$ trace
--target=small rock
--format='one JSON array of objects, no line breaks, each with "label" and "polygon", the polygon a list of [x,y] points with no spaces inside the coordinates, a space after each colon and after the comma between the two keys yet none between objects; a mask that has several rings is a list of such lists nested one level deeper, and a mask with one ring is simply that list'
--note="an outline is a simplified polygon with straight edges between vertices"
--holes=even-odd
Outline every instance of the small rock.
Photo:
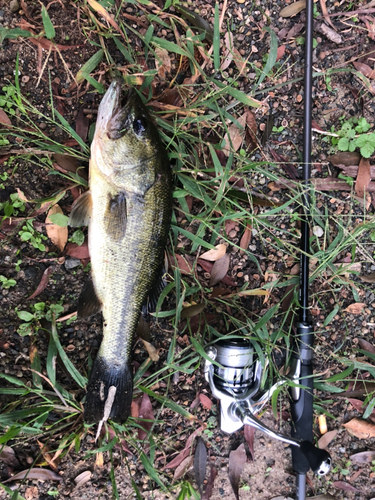
[{"label": "small rock", "polygon": [[323,236],[324,232],[322,228],[319,226],[314,226],[313,229],[313,234],[318,237],[319,237]]},{"label": "small rock", "polygon": [[66,259],[64,265],[67,270],[69,270],[73,269],[77,267],[81,264],[81,261],[79,259],[75,258],[71,257],[73,258]]},{"label": "small rock", "polygon": [[10,5],[9,3],[10,10],[13,14],[14,13],[18,12],[20,8],[20,4],[19,0],[11,0]]}]

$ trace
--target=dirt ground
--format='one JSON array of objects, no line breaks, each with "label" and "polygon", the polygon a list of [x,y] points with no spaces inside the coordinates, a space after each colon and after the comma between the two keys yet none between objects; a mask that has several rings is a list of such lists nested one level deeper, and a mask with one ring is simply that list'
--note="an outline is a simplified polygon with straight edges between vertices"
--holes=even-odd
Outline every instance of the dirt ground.
[{"label": "dirt ground", "polygon": [[[54,95],[53,104],[70,124],[83,121],[88,128],[94,124],[100,96],[85,84],[71,91],[72,78],[100,47],[97,35],[88,18],[81,18],[76,3],[62,0],[51,2],[43,0],[56,31],[55,43],[73,47],[60,53],[42,50],[43,74],[39,65],[41,49],[29,38],[5,39],[0,47],[0,89],[14,81],[16,58],[18,53],[21,91],[40,111],[50,115],[50,84]],[[31,310],[26,298],[34,292],[47,268],[52,267],[48,285],[33,302],[60,303],[66,315],[75,312],[77,298],[88,277],[81,260],[58,251],[47,238],[42,242],[48,247],[43,254],[15,234],[4,233],[6,237],[0,241],[0,274],[17,282],[15,286],[0,290],[0,363],[2,372],[30,384],[30,351],[35,344],[41,360],[47,359],[48,340],[41,329],[34,341],[17,333],[20,322],[15,310]],[[278,87],[264,95],[260,87],[257,99],[267,99],[277,131],[273,132],[268,143],[275,151],[297,164],[302,146],[303,86],[298,79],[303,76],[303,46],[298,38],[304,35],[304,11],[294,17],[281,18],[279,12],[288,3],[263,0],[239,2],[229,0],[226,11],[226,23],[235,34],[233,42],[241,55],[261,68],[269,51],[269,39],[262,28],[270,26],[290,57],[278,76],[274,74],[272,84]],[[332,18],[336,31],[342,38],[339,43],[328,35],[322,14],[315,22],[314,72],[333,71],[314,80],[313,114],[314,128],[326,130],[339,126],[341,116],[364,117],[373,125],[375,106],[373,95],[354,72],[332,72],[350,67],[350,60],[365,61],[373,68],[374,38],[368,37],[368,22],[373,28],[375,20],[371,11],[357,22],[342,16]],[[93,429],[82,436],[79,452],[72,450],[57,465],[62,481],[26,480],[19,491],[28,500],[66,497],[73,499],[111,499],[115,494],[110,474],[113,469],[119,499],[137,498],[131,480],[135,481],[144,500],[176,498],[176,489],[164,494],[151,478],[135,455],[114,449],[112,456],[104,450],[102,464],[98,464],[96,454],[85,455],[96,448]],[[351,274],[352,285],[358,294],[357,300],[343,286],[328,284],[329,278],[317,277],[312,287],[315,334],[315,372],[326,378],[345,370],[338,357],[373,363],[371,359],[358,352],[359,340],[375,343],[375,298],[372,284],[362,284]],[[334,464],[331,472],[322,479],[309,474],[307,494],[340,500],[369,500],[375,496],[375,462],[355,463],[349,458],[355,453],[374,450],[374,440],[352,436],[343,425],[362,414],[348,399],[319,389],[316,402],[328,412],[328,431],[339,431],[328,447]],[[256,431],[254,442],[254,459],[248,458],[242,473],[239,494],[241,500],[295,498],[295,480],[289,447]],[[0,203],[19,188],[29,200],[46,197],[66,185],[66,178],[51,174],[47,165],[31,155],[12,158],[12,163],[0,163],[0,174],[7,173],[9,177],[0,190]],[[205,435],[209,455],[206,482],[212,466],[218,471],[211,498],[235,499],[228,477],[229,453],[245,442],[243,430],[227,437],[218,429],[216,400],[210,408],[200,403],[194,413],[200,423],[215,422]],[[87,358],[94,359],[101,340],[101,315],[65,324],[59,330],[60,341],[77,369],[87,376]],[[166,456],[158,456],[161,471],[197,428],[197,422],[190,422],[152,401],[157,420],[152,429],[158,444],[166,440]],[[335,217],[342,216],[349,231],[363,222],[374,223],[374,205],[354,204],[353,192],[332,190],[317,194],[317,207]],[[17,28],[24,19],[36,33],[41,29],[40,4],[32,1],[22,2],[0,0],[0,27]],[[190,375],[179,372],[168,396],[189,409],[200,393],[212,399],[200,367]],[[263,273],[284,272],[289,275],[296,256],[289,262],[287,253],[280,255],[271,244],[266,247],[260,234],[254,231],[248,247],[259,256]],[[33,464],[40,452],[39,446],[31,436],[24,443],[18,440],[9,442],[19,462],[18,469],[0,462],[0,477],[2,481]],[[250,289],[262,286],[264,278],[251,260],[238,254],[234,248],[229,275],[240,286],[249,281]],[[338,176],[339,170],[327,161],[331,145],[315,132],[313,144],[313,177]],[[166,320],[152,326],[152,341],[161,357],[153,369],[162,369],[174,331]],[[362,275],[374,272],[375,265],[362,254],[373,255],[375,248],[369,231],[356,254]],[[290,434],[286,398],[276,421],[270,406],[262,418],[271,428]],[[331,14],[362,7],[365,2],[323,1]],[[38,126],[57,141],[67,140],[61,128],[39,120]],[[68,391],[74,391],[79,402],[84,394],[61,369],[59,383]],[[249,177],[259,191],[268,192],[269,178],[250,172]],[[214,2],[198,2],[201,15],[213,25]],[[260,297],[249,297],[242,307],[265,314]],[[106,88],[111,79],[104,61],[96,71],[95,76]],[[124,58],[114,43],[108,41],[115,66],[124,65]],[[148,357],[139,340],[136,345],[134,359],[139,367]],[[265,145],[251,156],[252,161],[273,160]],[[239,81],[242,90],[250,91],[256,74],[251,72]],[[267,116],[257,115],[257,133],[260,141],[266,127]],[[70,192],[59,202],[64,214],[69,213],[73,198]],[[91,471],[90,480],[78,488],[73,480],[84,471]],[[341,313],[353,302],[365,303],[359,314]],[[277,215],[273,220],[282,231],[289,222],[289,216]],[[134,4],[128,3],[121,8],[130,16],[141,15]],[[287,190],[271,189],[271,195],[282,201],[288,198]],[[238,244],[241,236],[239,227],[232,227],[232,243]],[[36,216],[41,234],[45,234],[45,215]],[[340,307],[327,327],[325,321],[337,302]],[[130,42],[140,49],[142,45],[129,29]],[[166,469],[163,477],[168,485],[175,471]],[[191,466],[185,478],[195,484],[194,472]],[[184,222],[175,199],[176,222]],[[204,268],[197,270],[203,282],[209,283]],[[174,308],[173,299],[168,297],[163,309]],[[318,440],[321,435],[316,418],[313,432]],[[179,348],[186,348],[186,337],[178,337]],[[270,172],[278,174],[281,165],[270,165]],[[282,301],[283,293],[275,289],[275,301]],[[161,36],[162,26],[156,25],[154,36]],[[233,65],[226,70],[227,77],[233,74]],[[365,381],[373,383],[371,375],[367,372]],[[298,248],[298,238],[289,241]],[[348,382],[337,387],[348,390]],[[2,491],[0,498],[9,498],[8,494]],[[4,399],[4,407],[10,402],[9,396]],[[58,255],[50,259],[48,251]],[[21,145],[12,142],[13,149]]]}]

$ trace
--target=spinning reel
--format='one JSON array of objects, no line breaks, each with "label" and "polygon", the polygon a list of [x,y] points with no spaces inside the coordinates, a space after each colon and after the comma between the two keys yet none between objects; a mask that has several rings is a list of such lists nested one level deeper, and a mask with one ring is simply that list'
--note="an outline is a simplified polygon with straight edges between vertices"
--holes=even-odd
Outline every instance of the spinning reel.
[{"label": "spinning reel", "polygon": [[[285,379],[275,382],[267,391],[261,392],[261,385],[263,370],[261,363],[256,357],[251,343],[243,338],[237,340],[219,341],[215,345],[207,348],[206,352],[212,361],[206,359],[204,371],[206,379],[210,386],[213,396],[220,400],[220,428],[226,433],[233,433],[241,429],[244,424],[249,425],[271,437],[298,448],[305,458],[313,472],[319,475],[324,475],[330,470],[331,458],[328,452],[315,447],[310,441],[285,436],[273,430],[260,421],[256,416],[268,402],[277,388],[286,383]],[[300,367],[297,359],[292,369],[293,373],[288,377],[292,380],[300,380]],[[292,387],[291,397],[299,399],[301,395],[299,388]]]}]

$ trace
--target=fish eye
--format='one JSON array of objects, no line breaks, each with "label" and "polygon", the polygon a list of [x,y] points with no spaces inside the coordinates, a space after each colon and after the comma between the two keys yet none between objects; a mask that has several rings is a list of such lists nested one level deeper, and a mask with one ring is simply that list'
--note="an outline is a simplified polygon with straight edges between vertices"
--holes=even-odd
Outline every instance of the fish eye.
[{"label": "fish eye", "polygon": [[147,122],[145,118],[143,117],[138,117],[140,118],[136,118],[133,123],[133,129],[136,134],[136,135],[140,135],[146,131],[147,126]]}]

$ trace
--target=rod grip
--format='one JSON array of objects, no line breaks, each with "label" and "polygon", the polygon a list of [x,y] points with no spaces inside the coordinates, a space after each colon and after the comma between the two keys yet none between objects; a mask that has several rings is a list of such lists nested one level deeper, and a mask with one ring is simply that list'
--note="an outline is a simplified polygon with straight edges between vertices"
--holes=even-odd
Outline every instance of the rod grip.
[{"label": "rod grip", "polygon": [[[298,383],[305,387],[299,391],[299,396],[297,400],[292,399],[291,405],[292,423],[291,436],[297,439],[312,442],[313,436],[313,375],[312,363],[309,363],[305,365],[302,364]],[[310,469],[310,465],[304,454],[296,447],[292,447],[292,455],[293,469],[300,474],[306,474]]]}]

